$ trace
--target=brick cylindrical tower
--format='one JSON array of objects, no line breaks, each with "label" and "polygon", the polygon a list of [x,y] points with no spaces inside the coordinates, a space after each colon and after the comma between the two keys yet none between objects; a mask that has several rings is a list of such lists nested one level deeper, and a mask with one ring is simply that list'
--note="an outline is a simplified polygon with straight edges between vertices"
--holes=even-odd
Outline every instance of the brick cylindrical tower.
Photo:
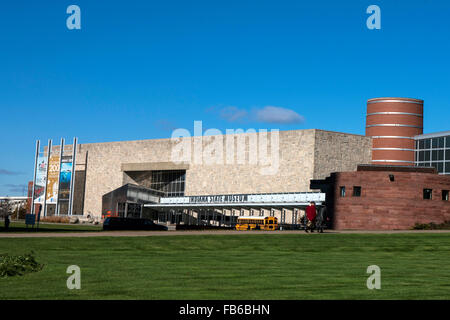
[{"label": "brick cylindrical tower", "polygon": [[401,165],[414,165],[414,136],[423,133],[423,100],[406,98],[375,98],[367,100],[366,132],[366,136],[370,136],[373,138],[372,159],[372,164]]}]

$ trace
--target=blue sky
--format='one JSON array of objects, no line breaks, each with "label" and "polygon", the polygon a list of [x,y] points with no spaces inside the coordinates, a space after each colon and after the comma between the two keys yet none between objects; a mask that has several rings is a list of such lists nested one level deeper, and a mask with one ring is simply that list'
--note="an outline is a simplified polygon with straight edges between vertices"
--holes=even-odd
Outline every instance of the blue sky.
[{"label": "blue sky", "polygon": [[[450,21],[450,2],[444,0],[336,1],[328,0],[306,1],[261,0],[193,1],[80,1],[18,1],[4,2],[0,9],[0,106],[2,113],[0,131],[0,195],[21,195],[25,183],[32,179],[35,140],[55,139],[78,137],[80,143],[159,138],[170,137],[173,128],[185,128],[193,131],[193,120],[202,120],[204,129],[248,128],[285,130],[315,128],[359,134],[364,134],[366,101],[370,98],[386,96],[412,97],[425,100],[424,132],[449,131],[450,107]],[[66,7],[76,3],[81,9],[81,30],[68,30],[66,26]],[[366,26],[366,7],[376,3],[381,9],[381,30],[369,30]]]}]

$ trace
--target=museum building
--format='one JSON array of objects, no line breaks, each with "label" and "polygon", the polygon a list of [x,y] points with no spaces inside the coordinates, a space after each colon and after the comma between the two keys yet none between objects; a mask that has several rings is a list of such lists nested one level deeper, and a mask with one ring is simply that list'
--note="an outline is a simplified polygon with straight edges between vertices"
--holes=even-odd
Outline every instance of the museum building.
[{"label": "museum building", "polygon": [[[143,217],[176,224],[199,224],[207,222],[217,226],[232,225],[238,215],[276,215],[282,224],[297,224],[300,215],[310,200],[326,206],[332,219],[332,227],[336,229],[409,229],[416,223],[443,222],[450,219],[450,203],[447,196],[450,185],[450,131],[423,135],[423,100],[406,98],[377,98],[367,100],[366,135],[360,135],[315,129],[281,131],[237,132],[232,134],[183,136],[164,139],[77,144],[74,188],[73,215]],[[174,157],[174,153],[182,144],[189,152],[181,157]],[[47,215],[55,214],[57,210],[49,208]],[[51,151],[58,152],[58,145]]]}]

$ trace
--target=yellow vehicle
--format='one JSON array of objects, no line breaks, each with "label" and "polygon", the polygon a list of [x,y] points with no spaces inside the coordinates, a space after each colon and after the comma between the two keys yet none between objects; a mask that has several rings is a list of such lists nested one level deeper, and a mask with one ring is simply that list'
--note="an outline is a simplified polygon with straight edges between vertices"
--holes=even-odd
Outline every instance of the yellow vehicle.
[{"label": "yellow vehicle", "polygon": [[241,216],[237,218],[236,230],[276,230],[280,227],[278,225],[277,218],[275,217],[265,217],[245,216]]}]

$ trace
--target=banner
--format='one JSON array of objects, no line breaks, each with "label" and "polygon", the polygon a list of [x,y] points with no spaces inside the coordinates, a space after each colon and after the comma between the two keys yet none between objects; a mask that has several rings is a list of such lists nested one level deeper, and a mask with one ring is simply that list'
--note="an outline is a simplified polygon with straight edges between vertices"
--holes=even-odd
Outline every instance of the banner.
[{"label": "banner", "polygon": [[55,154],[50,156],[49,165],[48,176],[47,193],[46,200],[48,204],[55,204],[57,203],[58,191],[58,184],[60,173],[59,168],[60,164],[60,159],[58,154]]},{"label": "banner", "polygon": [[70,194],[71,178],[72,180],[71,174],[72,176],[72,161],[71,157],[63,157],[61,165],[60,175],[60,179],[59,192],[60,201],[69,201]]},{"label": "banner", "polygon": [[44,192],[46,179],[47,161],[47,157],[43,154],[39,154],[37,163],[36,174],[35,196],[35,198],[34,202],[37,203],[43,203],[44,199]]}]

